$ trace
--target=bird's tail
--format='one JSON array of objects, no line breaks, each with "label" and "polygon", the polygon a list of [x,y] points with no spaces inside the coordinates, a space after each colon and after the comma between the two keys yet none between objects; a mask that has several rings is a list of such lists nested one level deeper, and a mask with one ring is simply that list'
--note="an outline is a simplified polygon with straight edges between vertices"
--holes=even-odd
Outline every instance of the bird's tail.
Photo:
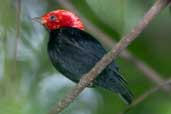
[{"label": "bird's tail", "polygon": [[127,104],[131,104],[133,100],[133,95],[131,91],[127,88],[127,82],[124,80],[119,72],[115,72],[114,74],[116,75],[111,77],[111,75],[108,77],[112,78],[111,81],[113,81],[115,84],[114,83],[111,89],[119,94],[119,95],[123,101]]},{"label": "bird's tail", "polygon": [[122,90],[118,90],[118,93],[122,100],[127,104],[131,104],[133,100],[133,95],[132,94],[127,87],[121,87],[120,89]]}]

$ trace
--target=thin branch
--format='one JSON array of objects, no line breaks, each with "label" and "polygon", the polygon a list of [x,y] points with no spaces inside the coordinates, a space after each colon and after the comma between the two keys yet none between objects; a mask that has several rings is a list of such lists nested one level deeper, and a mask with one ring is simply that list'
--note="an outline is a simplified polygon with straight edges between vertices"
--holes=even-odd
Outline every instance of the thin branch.
[{"label": "thin branch", "polygon": [[21,6],[21,0],[16,0],[16,36],[14,44],[14,56],[13,60],[12,71],[11,70],[13,77],[12,76],[13,80],[16,76],[17,70],[17,64],[16,66],[17,62],[17,52],[18,42],[20,35],[20,20]]},{"label": "thin branch", "polygon": [[18,42],[20,35],[20,21],[21,7],[21,0],[16,0],[16,42],[15,47],[16,45],[15,50],[16,48],[16,54],[15,52],[16,55],[14,56],[17,56],[17,50]]},{"label": "thin branch", "polygon": [[[122,53],[122,57],[134,64],[136,67],[137,68],[148,78],[154,83],[157,85],[159,85],[164,82],[165,82],[163,78],[162,80],[162,77],[158,72],[153,69],[143,61],[134,56],[132,56],[134,55],[128,52],[129,51],[125,51]],[[170,86],[162,86],[162,87],[161,89],[166,92],[169,93],[171,88]]]},{"label": "thin branch", "polygon": [[16,0],[16,37],[19,38],[20,34],[20,21],[21,7],[21,0]]},{"label": "thin branch", "polygon": [[152,7],[146,14],[144,17],[136,27],[129,33],[125,36],[113,47],[111,51],[110,51],[98,62],[97,63],[87,74],[83,75],[79,83],[56,105],[50,110],[49,114],[57,114],[64,110],[68,105],[72,103],[79,94],[95,79],[105,68],[105,67],[113,61],[113,59],[117,59],[116,58],[121,52],[122,51],[134,40],[135,40],[138,35],[144,30],[156,15],[164,8],[169,4],[170,0],[157,0],[155,4]]},{"label": "thin branch", "polygon": [[[109,49],[113,47],[116,43],[112,40],[114,38],[112,38],[103,32],[87,19],[83,16],[80,13],[72,4],[70,1],[66,0],[65,1],[61,0],[57,0],[57,1],[61,6],[65,7],[65,8],[70,10],[77,14],[85,24],[88,31],[95,35],[97,38],[98,39],[102,42],[105,47],[109,48]],[[161,85],[159,84],[165,81],[160,77],[162,77],[159,73],[149,66],[144,62],[140,59],[135,56],[130,52],[127,50],[126,50],[121,53],[121,57],[128,61],[133,63],[144,75],[145,76],[149,79],[154,83],[158,85]],[[164,92],[169,92],[170,88],[171,87],[163,86],[162,90],[166,91]]]},{"label": "thin branch", "polygon": [[171,86],[171,79],[170,79],[168,80],[153,88],[148,91],[147,91],[142,95],[140,96],[135,100],[133,102],[130,106],[126,108],[122,111],[119,113],[117,114],[124,114],[128,112],[129,111],[131,111],[129,110],[136,106],[142,102],[148,97],[156,92],[165,86]]}]

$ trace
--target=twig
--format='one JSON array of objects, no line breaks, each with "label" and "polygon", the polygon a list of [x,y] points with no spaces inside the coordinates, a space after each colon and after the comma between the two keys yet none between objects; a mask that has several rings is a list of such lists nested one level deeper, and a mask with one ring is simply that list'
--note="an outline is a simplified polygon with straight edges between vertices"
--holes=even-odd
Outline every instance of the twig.
[{"label": "twig", "polygon": [[[81,20],[85,23],[87,30],[95,35],[97,39],[98,39],[106,46],[104,47],[111,48],[115,45],[115,43],[112,39],[114,38],[112,38],[103,32],[87,19],[81,15],[79,11],[75,8],[69,0],[64,0],[66,1],[61,0],[57,0],[57,1],[61,6],[65,7],[65,8],[70,10],[77,14],[77,15],[81,17]],[[159,73],[149,66],[143,61],[135,56],[130,52],[127,50],[126,50],[121,53],[121,57],[128,61],[132,62],[136,67],[137,68],[148,78],[154,83],[158,85],[161,85],[159,84],[165,81],[160,77],[162,77]],[[171,87],[163,86],[163,88],[160,88],[166,92],[169,92],[170,88]]]},{"label": "twig", "polygon": [[69,104],[73,102],[73,101],[84,89],[85,88],[105,69],[105,67],[113,61],[113,59],[117,59],[116,58],[132,41],[136,39],[136,38],[145,28],[160,11],[167,6],[170,1],[171,0],[157,0],[155,4],[152,7],[146,14],[144,17],[136,27],[129,33],[125,36],[113,47],[111,51],[110,51],[98,62],[97,63],[87,74],[83,75],[83,76],[78,84],[56,105],[50,110],[49,114],[57,114],[59,113],[66,108]]},{"label": "twig", "polygon": [[156,92],[160,89],[164,87],[165,86],[171,86],[171,79],[168,80],[153,88],[148,91],[147,91],[142,95],[140,96],[135,100],[133,102],[130,106],[126,108],[122,111],[119,113],[117,114],[124,114],[128,112],[129,110],[130,112],[130,108],[131,109],[139,104],[143,101],[149,96]]},{"label": "twig", "polygon": [[15,49],[16,49],[15,55],[16,54],[15,56],[17,56],[17,48],[18,40],[20,36],[20,20],[21,6],[21,0],[16,0],[16,42],[15,47],[16,45]]},{"label": "twig", "polygon": [[20,35],[20,20],[21,6],[21,0],[16,0],[16,36],[14,44],[14,55],[12,67],[11,70],[13,71],[11,71],[13,76],[12,77],[13,79],[16,78],[17,68],[17,64],[16,66],[17,62],[17,52],[18,42]]}]

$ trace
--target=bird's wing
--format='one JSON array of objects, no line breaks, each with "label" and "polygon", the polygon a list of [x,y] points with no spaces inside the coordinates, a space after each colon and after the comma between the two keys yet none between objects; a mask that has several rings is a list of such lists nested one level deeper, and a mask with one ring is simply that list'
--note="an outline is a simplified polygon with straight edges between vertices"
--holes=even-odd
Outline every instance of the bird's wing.
[{"label": "bird's wing", "polygon": [[58,29],[50,34],[50,40],[48,44],[48,52],[51,60],[56,69],[57,69],[66,76],[72,80],[77,81],[79,81],[80,77],[84,74],[88,72],[96,63],[96,62],[100,60],[102,56],[106,53],[102,46],[101,46],[99,42],[94,39],[89,35],[80,30],[72,28],[60,28],[62,29]]},{"label": "bird's wing", "polygon": [[65,38],[62,39],[64,40],[68,43],[76,47],[89,55],[93,56],[99,59],[106,53],[106,51],[99,42],[95,39],[89,34],[81,30],[74,28],[62,28],[61,30],[63,34],[64,36],[65,34]]},{"label": "bird's wing", "polygon": [[[63,38],[64,41],[77,48],[88,55],[89,56],[96,62],[100,60],[104,55],[106,52],[106,51],[100,43],[94,38],[89,34],[84,31],[78,29],[72,28],[65,28],[61,29],[62,33],[66,36],[64,37]],[[108,66],[109,69],[114,72],[119,74],[120,76],[121,77],[117,77],[123,82],[126,83],[125,79],[123,79],[123,76],[122,78],[119,72],[119,69],[114,62],[112,63]]]},{"label": "bird's wing", "polygon": [[[52,62],[55,67],[56,68],[67,77],[72,80],[76,82],[78,82],[83,74],[87,73],[104,55],[106,52],[105,50],[99,42],[90,35],[87,33],[81,30],[73,28],[63,28],[53,32],[55,33],[50,37],[50,41],[48,44],[48,51]],[[95,79],[97,80],[94,80],[93,85],[98,86],[117,92],[125,99],[129,102],[130,101],[131,101],[130,93],[126,87],[126,82],[122,77],[119,72],[113,61],[111,64],[106,67],[104,71],[100,74],[101,75]]]}]

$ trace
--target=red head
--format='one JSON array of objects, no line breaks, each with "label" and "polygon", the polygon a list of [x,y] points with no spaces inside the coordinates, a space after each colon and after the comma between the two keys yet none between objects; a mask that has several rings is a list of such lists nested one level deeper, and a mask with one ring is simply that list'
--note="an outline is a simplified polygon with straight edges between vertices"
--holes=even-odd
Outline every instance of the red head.
[{"label": "red head", "polygon": [[52,30],[58,29],[64,27],[72,27],[77,28],[83,30],[84,28],[83,24],[82,23],[78,17],[74,14],[71,12],[64,10],[54,10],[56,11],[52,11],[43,15],[40,19],[40,21],[47,29]]}]

